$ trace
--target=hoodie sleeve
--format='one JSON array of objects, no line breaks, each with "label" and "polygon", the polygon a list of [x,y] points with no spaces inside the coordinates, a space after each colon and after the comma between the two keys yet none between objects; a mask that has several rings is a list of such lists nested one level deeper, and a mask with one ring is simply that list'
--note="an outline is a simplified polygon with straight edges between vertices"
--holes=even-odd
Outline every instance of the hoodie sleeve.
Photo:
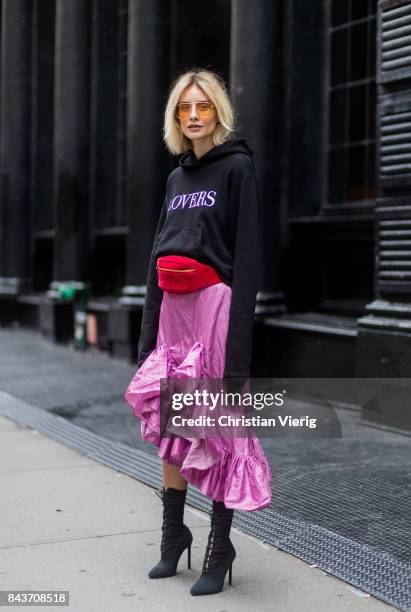
[{"label": "hoodie sleeve", "polygon": [[155,349],[158,328],[160,308],[164,291],[158,287],[158,279],[156,267],[156,259],[155,252],[159,235],[163,227],[166,217],[166,201],[165,199],[160,215],[153,243],[146,282],[146,293],[143,311],[140,336],[138,347],[138,356],[137,369],[141,366],[146,357]]},{"label": "hoodie sleeve", "polygon": [[234,258],[231,301],[226,346],[226,354],[224,374],[224,378],[249,378],[250,370],[254,314],[258,285],[259,263],[259,223],[260,189],[256,175],[252,174],[238,179],[232,188],[230,198],[230,223],[234,247]]}]

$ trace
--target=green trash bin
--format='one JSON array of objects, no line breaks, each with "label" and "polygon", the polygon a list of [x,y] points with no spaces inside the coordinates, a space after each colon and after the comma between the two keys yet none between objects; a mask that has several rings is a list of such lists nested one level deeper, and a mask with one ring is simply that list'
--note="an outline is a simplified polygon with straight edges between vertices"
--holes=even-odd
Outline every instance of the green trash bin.
[{"label": "green trash bin", "polygon": [[83,282],[73,282],[59,283],[57,290],[61,299],[68,301],[74,301],[74,328],[73,332],[74,338],[74,348],[80,350],[85,350],[87,347],[87,305],[90,292],[90,288],[88,284]]}]

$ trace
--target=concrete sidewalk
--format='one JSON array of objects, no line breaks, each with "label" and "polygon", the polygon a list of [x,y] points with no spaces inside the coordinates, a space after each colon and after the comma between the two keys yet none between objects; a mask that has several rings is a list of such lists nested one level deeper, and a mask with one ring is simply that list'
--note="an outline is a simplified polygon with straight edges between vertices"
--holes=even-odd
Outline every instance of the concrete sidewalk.
[{"label": "concrete sidewalk", "polygon": [[[238,553],[233,566],[233,585],[229,586],[227,577],[223,593],[197,598],[190,595],[189,589],[200,573],[209,529],[209,516],[186,505],[185,522],[193,530],[192,570],[187,570],[187,554],[183,553],[176,576],[154,581],[147,578],[147,572],[159,559],[162,508],[161,501],[149,487],[64,446],[30,428],[23,427],[4,417],[0,417],[0,478],[2,497],[0,508],[0,590],[64,590],[70,593],[70,609],[76,612],[91,611],[172,611],[192,610],[257,611],[286,610],[290,612],[388,610],[394,608],[289,554],[278,550],[236,530],[232,529],[232,539]],[[65,608],[55,606],[41,607],[50,610]]]}]

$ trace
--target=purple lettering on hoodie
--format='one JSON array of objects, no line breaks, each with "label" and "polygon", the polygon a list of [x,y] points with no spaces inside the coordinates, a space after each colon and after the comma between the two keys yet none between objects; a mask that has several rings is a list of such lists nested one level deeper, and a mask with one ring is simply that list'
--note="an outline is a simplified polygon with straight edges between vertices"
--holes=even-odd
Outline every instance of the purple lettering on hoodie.
[{"label": "purple lettering on hoodie", "polygon": [[216,191],[209,191],[207,194],[207,199],[211,199],[211,203],[205,203],[206,206],[213,206],[215,203],[215,196],[214,198],[211,194],[214,194],[212,195],[216,196]]},{"label": "purple lettering on hoodie", "polygon": [[194,192],[196,193],[191,194],[191,200],[189,208],[197,206],[196,201],[199,194],[199,192]]},{"label": "purple lettering on hoodie", "polygon": [[183,204],[182,208],[185,208],[186,203],[189,201],[190,197],[191,194],[183,194]]},{"label": "purple lettering on hoodie", "polygon": [[[168,211],[173,210],[178,207],[181,201],[182,196],[180,195],[178,195],[174,197],[171,202]],[[179,200],[179,201],[176,205],[175,203],[178,198]]]},{"label": "purple lettering on hoodie", "polygon": [[199,193],[199,197],[197,202],[197,206],[202,206],[204,204],[204,200],[206,196],[207,192],[206,191],[202,191],[200,192]]},{"label": "purple lettering on hoodie", "polygon": [[[210,191],[204,191],[181,194],[177,195],[172,199],[167,211],[173,211],[178,209],[182,210],[188,208],[192,208],[200,206],[205,206],[210,207],[215,205],[216,201],[216,193],[215,189]],[[186,202],[189,202],[189,204],[186,208]]]}]

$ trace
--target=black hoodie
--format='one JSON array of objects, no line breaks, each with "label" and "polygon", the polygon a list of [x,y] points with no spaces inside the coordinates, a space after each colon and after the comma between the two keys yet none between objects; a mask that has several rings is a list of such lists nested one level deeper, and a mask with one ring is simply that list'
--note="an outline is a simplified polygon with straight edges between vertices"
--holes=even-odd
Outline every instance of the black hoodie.
[{"label": "black hoodie", "polygon": [[253,153],[244,138],[234,138],[214,147],[198,159],[191,149],[179,158],[179,165],[170,174],[167,181],[165,198],[158,223],[149,265],[146,293],[138,352],[138,368],[156,345],[160,308],[163,292],[158,286],[156,258],[163,255],[176,254],[190,257],[215,268],[223,282],[229,285],[232,290],[226,351],[224,378],[247,378],[250,374],[250,366],[254,313],[257,289],[259,261],[259,218],[260,192],[252,157]]}]

